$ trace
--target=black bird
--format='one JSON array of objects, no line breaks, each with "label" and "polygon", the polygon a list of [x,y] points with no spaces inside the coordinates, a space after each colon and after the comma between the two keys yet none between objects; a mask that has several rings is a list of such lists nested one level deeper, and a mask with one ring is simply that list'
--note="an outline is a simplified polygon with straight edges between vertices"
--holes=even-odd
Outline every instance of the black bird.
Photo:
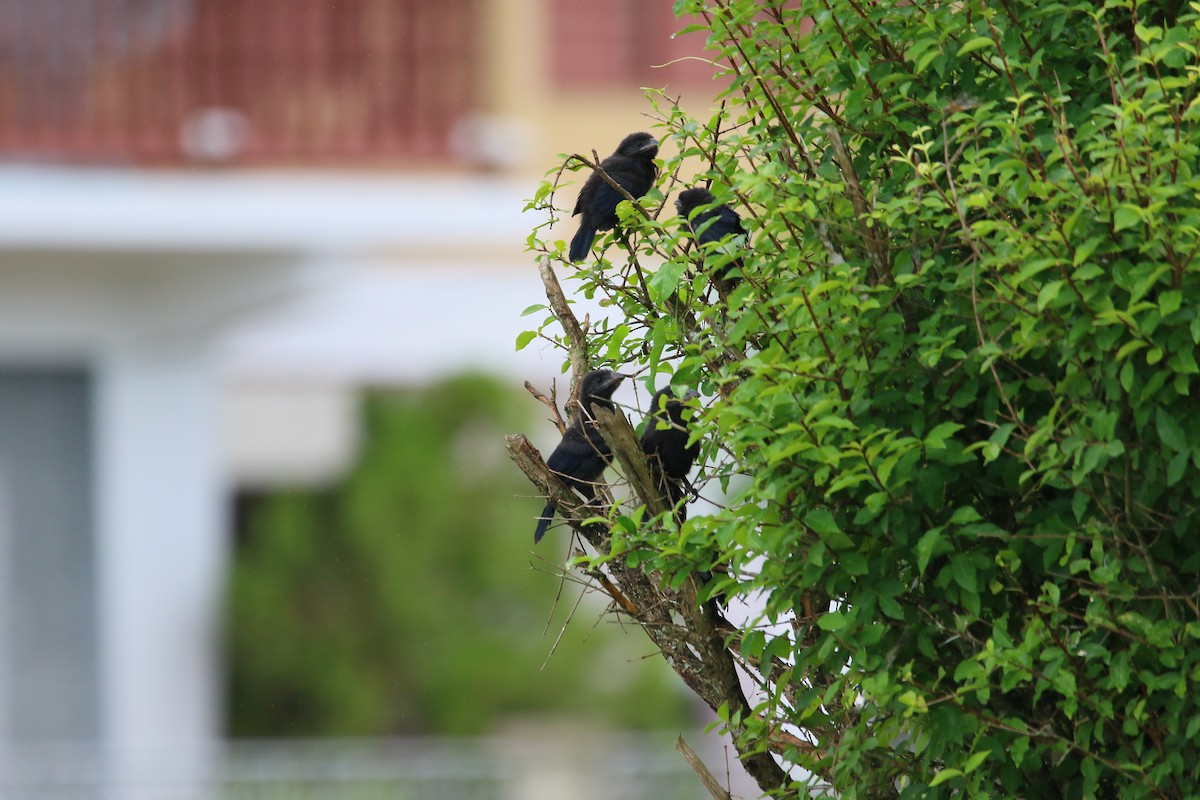
[{"label": "black bird", "polygon": [[651,400],[651,408],[640,441],[642,449],[646,454],[659,489],[673,507],[684,497],[683,486],[699,452],[699,441],[688,445],[689,431],[683,416],[686,401],[699,395],[695,391],[689,390],[683,400],[677,399],[668,386],[658,391]]},{"label": "black bird", "polygon": [[[573,263],[586,258],[597,231],[612,229],[617,223],[616,207],[625,197],[594,171],[588,178],[579,193],[572,215],[581,215],[580,226],[571,243],[569,257]],[[649,132],[635,132],[625,137],[614,152],[599,163],[602,170],[634,198],[640,198],[650,189],[657,177],[657,167],[653,160],[658,152],[658,143]]]},{"label": "black bird", "polygon": [[[548,467],[557,474],[565,484],[581,492],[590,500],[594,497],[593,483],[598,480],[611,460],[611,452],[594,423],[594,410],[598,408],[613,410],[612,394],[625,376],[607,369],[597,369],[587,373],[582,380],[580,390],[580,406],[559,443],[546,461]],[[550,524],[556,509],[553,502],[547,502],[535,530],[535,543],[540,541]]]},{"label": "black bird", "polygon": [[[647,457],[659,490],[676,510],[676,519],[681,525],[686,517],[686,507],[678,504],[683,498],[687,477],[700,450],[699,441],[688,446],[689,432],[683,416],[686,401],[699,396],[697,392],[689,390],[682,400],[676,399],[669,386],[656,393],[651,402],[651,410],[641,437],[641,446]],[[713,593],[710,598],[716,602],[710,609],[715,615],[726,601],[723,593]],[[701,584],[706,585],[714,579],[713,571],[706,570],[698,573]],[[713,569],[725,570],[714,565]]]},{"label": "black bird", "polygon": [[[728,237],[746,234],[740,216],[726,205],[722,205],[697,212],[696,209],[712,205],[715,201],[714,195],[708,189],[697,187],[682,191],[675,202],[677,211],[687,222],[698,242],[702,246],[714,242],[721,242]],[[731,269],[742,269],[743,263],[740,256],[716,273],[715,279],[726,292],[731,291],[741,282],[738,277],[727,277]]]}]

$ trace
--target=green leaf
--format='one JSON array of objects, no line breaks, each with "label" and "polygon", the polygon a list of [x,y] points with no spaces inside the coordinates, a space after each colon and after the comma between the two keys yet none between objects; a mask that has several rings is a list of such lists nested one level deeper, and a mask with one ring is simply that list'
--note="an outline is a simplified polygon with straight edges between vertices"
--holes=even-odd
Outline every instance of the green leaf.
[{"label": "green leaf", "polygon": [[827,631],[833,631],[842,629],[849,621],[847,616],[843,613],[839,611],[832,611],[824,614],[817,619],[817,624],[820,629]]},{"label": "green leaf", "polygon": [[950,524],[964,525],[984,519],[974,507],[964,506],[955,510],[950,520]]},{"label": "green leaf", "polygon": [[519,351],[523,349],[538,335],[538,331],[522,331],[516,338],[516,350]]},{"label": "green leaf", "polygon": [[1163,29],[1159,27],[1148,27],[1139,23],[1134,25],[1134,30],[1135,34],[1141,42],[1149,43],[1162,38]]},{"label": "green leaf", "polygon": [[1198,733],[1200,733],[1200,715],[1196,715],[1191,718],[1188,723],[1185,734],[1185,737],[1190,740],[1195,739]]},{"label": "green leaf", "polygon": [[756,660],[760,658],[766,644],[766,637],[764,631],[757,629],[748,630],[742,639],[741,652],[746,658]]},{"label": "green leaf", "polygon": [[1114,231],[1119,231],[1140,225],[1142,221],[1141,211],[1138,207],[1127,204],[1122,204],[1114,211],[1113,222]]},{"label": "green leaf", "polygon": [[648,360],[651,372],[656,371],[663,351],[666,346],[670,322],[669,317],[663,316],[657,319],[652,330],[650,338],[651,347]]},{"label": "green leaf", "polygon": [[946,768],[939,771],[930,782],[929,786],[934,787],[954,778],[963,776],[964,773],[961,770],[953,768]]},{"label": "green leaf", "polygon": [[1130,354],[1144,347],[1148,344],[1144,339],[1132,339],[1121,347],[1117,352],[1115,357],[1117,361],[1121,361]]},{"label": "green leaf", "polygon": [[1061,280],[1055,280],[1049,282],[1042,287],[1038,294],[1037,301],[1037,310],[1041,311],[1056,299],[1060,292],[1065,282]]},{"label": "green leaf", "polygon": [[[1104,237],[1100,236],[1095,236],[1080,244],[1075,250],[1073,258],[1073,265],[1078,266],[1087,261],[1100,244],[1104,241]],[[1077,281],[1086,279],[1086,277],[1081,275],[1079,270],[1074,276]]]},{"label": "green leaf", "polygon": [[1159,436],[1163,443],[1178,453],[1190,453],[1191,447],[1181,426],[1165,408],[1159,407],[1156,414],[1156,428]]},{"label": "green leaf", "polygon": [[1167,486],[1174,486],[1182,479],[1186,472],[1190,460],[1190,453],[1186,452],[1175,453],[1168,465],[1166,476],[1167,480]]},{"label": "green leaf", "polygon": [[943,422],[934,427],[927,435],[924,440],[927,447],[942,448],[945,444],[945,440],[966,427],[956,422]]},{"label": "green leaf", "polygon": [[934,556],[954,551],[952,546],[945,539],[941,528],[928,531],[919,540],[916,548],[919,572],[923,574],[929,562]]},{"label": "green leaf", "polygon": [[968,592],[974,593],[978,591],[977,573],[975,568],[967,557],[962,555],[957,555],[951,558],[950,565],[951,574],[954,580],[960,587]]},{"label": "green leaf", "polygon": [[988,47],[995,48],[995,43],[992,38],[984,36],[979,36],[971,39],[964,43],[958,50],[956,55],[960,57]]},{"label": "green leaf", "polygon": [[987,758],[990,754],[991,750],[984,750],[972,754],[967,760],[962,768],[963,774],[969,774],[978,768]]},{"label": "green leaf", "polygon": [[847,574],[858,576],[868,574],[869,570],[869,565],[866,559],[858,552],[852,550],[848,550],[841,553],[838,558],[840,564]]},{"label": "green leaf", "polygon": [[1171,315],[1181,307],[1183,298],[1182,292],[1178,290],[1167,290],[1160,294],[1158,303],[1160,314],[1164,317]]},{"label": "green leaf", "polygon": [[668,262],[658,267],[647,279],[647,283],[652,299],[657,303],[661,303],[675,291],[687,266],[684,262]]},{"label": "green leaf", "polygon": [[1009,750],[1009,754],[1013,764],[1019,767],[1024,759],[1024,757],[1030,746],[1030,738],[1023,736],[1017,736],[1013,742]]},{"label": "green leaf", "polygon": [[827,546],[834,550],[840,550],[853,547],[853,542],[838,526],[831,512],[823,509],[818,509],[808,513],[804,519],[804,524],[816,533]]}]

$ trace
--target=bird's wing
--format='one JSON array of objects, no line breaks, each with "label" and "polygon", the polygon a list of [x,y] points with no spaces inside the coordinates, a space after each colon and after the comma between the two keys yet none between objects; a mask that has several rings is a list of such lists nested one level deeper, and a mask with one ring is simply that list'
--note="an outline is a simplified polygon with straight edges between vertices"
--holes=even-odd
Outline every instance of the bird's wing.
[{"label": "bird's wing", "polygon": [[744,232],[740,215],[727,206],[723,206],[719,209],[719,213],[722,226],[727,228],[730,232]]},{"label": "bird's wing", "polygon": [[723,234],[731,234],[740,235],[746,232],[740,216],[727,206],[723,206],[720,210],[720,225],[724,229]]},{"label": "bird's wing", "polygon": [[[598,184],[594,193],[594,198],[591,206],[599,218],[609,218],[615,215],[616,207],[625,197],[608,183],[597,175]],[[611,220],[607,226],[611,227]]]},{"label": "bird's wing", "polygon": [[585,181],[577,197],[576,203],[572,212],[572,216],[582,213],[590,206],[598,184],[603,183],[603,181],[597,173],[592,172]]},{"label": "bird's wing", "polygon": [[576,428],[569,428],[563,438],[547,460],[547,466],[556,473],[571,477],[583,477],[589,481],[592,476],[579,476],[580,468],[586,465],[590,466],[590,462],[603,456],[605,452],[599,448],[604,446],[601,439],[599,445],[591,441],[583,432]]}]

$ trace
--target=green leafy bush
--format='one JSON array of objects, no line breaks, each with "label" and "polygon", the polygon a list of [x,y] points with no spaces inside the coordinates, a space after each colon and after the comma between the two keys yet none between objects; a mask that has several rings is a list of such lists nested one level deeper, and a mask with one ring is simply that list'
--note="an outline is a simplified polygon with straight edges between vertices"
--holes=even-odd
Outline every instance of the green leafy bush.
[{"label": "green leafy bush", "polygon": [[[710,120],[693,120],[667,99],[653,94],[666,154],[659,186],[626,213],[629,240],[604,238],[605,257],[569,271],[579,294],[602,297],[611,314],[590,324],[590,359],[705,390],[706,496],[725,490],[720,507],[682,523],[617,511],[612,553],[669,579],[724,565],[730,574],[712,584],[728,593],[761,596],[765,611],[726,639],[762,692],[742,711],[726,709],[745,754],[764,750],[809,772],[764,788],[791,796],[830,783],[842,797],[1182,797],[1200,794],[1200,605],[1200,424],[1196,346],[1200,342],[1199,5],[1174,2],[778,2],[678,0],[676,12],[702,15],[716,68],[732,80]],[[749,232],[742,285],[720,296],[707,277],[730,257],[700,258],[679,220],[660,212],[685,184],[705,183],[744,217]],[[567,191],[557,170],[529,205],[557,220]],[[529,239],[531,250],[561,262],[563,245],[539,226]],[[560,337],[552,316],[541,332]]]}]

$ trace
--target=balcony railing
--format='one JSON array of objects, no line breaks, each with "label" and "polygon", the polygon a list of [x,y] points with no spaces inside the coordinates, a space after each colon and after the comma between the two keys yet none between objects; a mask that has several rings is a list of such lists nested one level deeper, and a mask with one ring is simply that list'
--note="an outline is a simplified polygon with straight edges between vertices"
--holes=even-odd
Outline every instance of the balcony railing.
[{"label": "balcony railing", "polygon": [[[136,769],[123,769],[105,761],[103,748],[78,745],[0,748],[0,796],[8,800],[348,800],[553,800],[568,797],[584,800],[701,800],[709,796],[673,745],[674,734],[618,734],[609,732],[581,738],[511,735],[480,738],[428,739],[230,741],[216,748],[203,762],[181,762],[168,747]],[[697,731],[688,736],[718,771],[727,757],[718,744]],[[735,796],[756,796],[743,775],[733,788]]]},{"label": "balcony railing", "polygon": [[343,164],[445,159],[452,127],[473,104],[475,0],[154,0],[0,0],[0,158],[96,163]]}]

